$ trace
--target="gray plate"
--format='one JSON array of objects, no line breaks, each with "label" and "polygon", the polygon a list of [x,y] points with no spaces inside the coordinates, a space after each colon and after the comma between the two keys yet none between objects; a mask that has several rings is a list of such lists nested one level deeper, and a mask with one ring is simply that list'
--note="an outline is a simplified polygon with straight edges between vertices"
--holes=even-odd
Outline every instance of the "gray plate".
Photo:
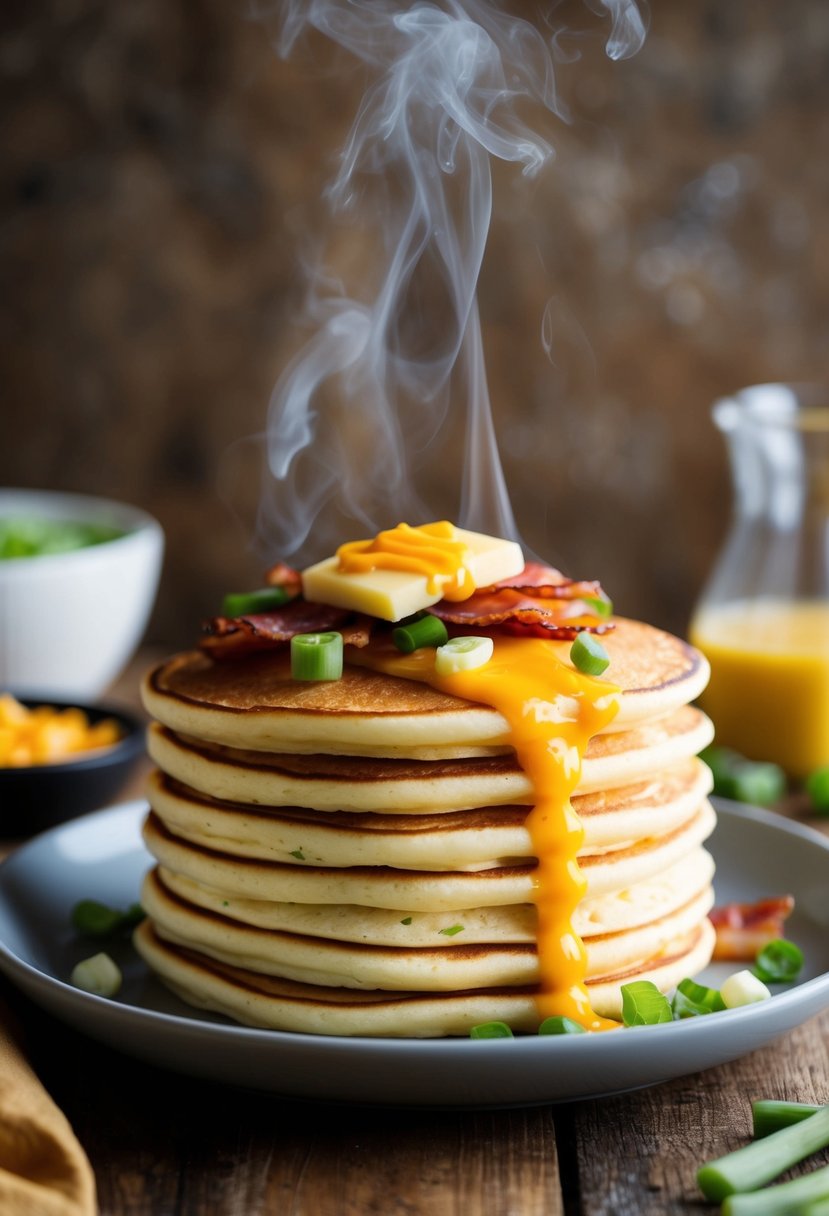
[{"label": "gray plate", "polygon": [[[323,1100],[435,1106],[524,1105],[596,1096],[654,1084],[747,1054],[829,1006],[829,839],[767,812],[719,802],[719,824],[710,844],[718,865],[716,885],[718,903],[792,893],[797,903],[786,933],[804,949],[807,962],[800,983],[776,992],[771,1001],[681,1022],[580,1037],[527,1037],[510,1040],[403,1040],[312,1036],[246,1028],[186,1007],[155,980],[127,943],[108,948],[124,971],[125,983],[116,1000],[98,998],[73,988],[67,981],[74,963],[96,951],[69,928],[70,910],[78,900],[90,897],[121,908],[136,900],[142,875],[150,861],[139,836],[145,805],[139,801],[86,816],[36,837],[0,866],[0,969],[27,995],[64,1022],[124,1052],[180,1072],[291,1096]],[[736,965],[710,967],[701,978],[716,986]]]}]

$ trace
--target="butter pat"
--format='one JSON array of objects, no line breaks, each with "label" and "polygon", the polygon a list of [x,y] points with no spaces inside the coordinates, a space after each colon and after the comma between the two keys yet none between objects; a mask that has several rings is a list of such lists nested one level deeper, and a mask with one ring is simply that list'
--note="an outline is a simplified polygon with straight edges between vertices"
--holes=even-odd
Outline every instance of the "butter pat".
[{"label": "butter pat", "polygon": [[[394,622],[431,606],[443,598],[445,589],[453,580],[453,575],[409,570],[375,568],[364,572],[345,572],[339,569],[339,560],[335,555],[312,566],[302,573],[303,594],[307,600],[349,609]],[[523,570],[525,562],[520,546],[513,542],[458,528],[452,536],[467,547],[464,564],[469,577],[468,595],[474,590],[517,575]]]}]

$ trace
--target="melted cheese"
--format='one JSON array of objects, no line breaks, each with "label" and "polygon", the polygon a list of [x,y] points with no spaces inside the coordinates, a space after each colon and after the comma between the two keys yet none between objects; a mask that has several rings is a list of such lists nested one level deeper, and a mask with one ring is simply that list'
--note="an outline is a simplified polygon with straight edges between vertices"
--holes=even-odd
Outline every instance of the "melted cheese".
[{"label": "melted cheese", "polygon": [[405,523],[379,533],[372,539],[344,543],[337,549],[337,573],[364,575],[374,571],[395,571],[424,577],[427,594],[453,600],[467,599],[478,588],[518,574],[524,567],[523,553],[517,543],[458,528],[447,520],[413,527]]},{"label": "melted cheese", "polygon": [[567,1016],[593,1030],[617,1026],[593,1013],[585,985],[585,951],[572,926],[572,917],[587,888],[576,858],[585,834],[570,800],[580,778],[582,759],[590,738],[608,725],[619,709],[620,691],[606,681],[584,675],[562,660],[562,647],[543,639],[497,638],[492,660],[478,669],[441,676],[434,671],[434,650],[423,649],[406,656],[362,650],[359,661],[393,675],[423,681],[447,693],[496,708],[510,724],[510,738],[522,767],[533,782],[537,800],[526,821],[538,862],[534,882],[534,900],[537,910],[537,944],[540,978],[537,1000],[539,1019],[555,1015]]}]

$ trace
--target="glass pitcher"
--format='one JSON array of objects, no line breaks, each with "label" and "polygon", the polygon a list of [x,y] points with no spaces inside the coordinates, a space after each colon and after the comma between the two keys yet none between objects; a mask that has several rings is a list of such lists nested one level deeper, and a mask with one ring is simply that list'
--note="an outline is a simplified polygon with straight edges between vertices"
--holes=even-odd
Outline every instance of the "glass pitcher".
[{"label": "glass pitcher", "polygon": [[713,416],[728,445],[735,491],[734,519],[722,551],[693,616],[689,638],[711,661],[711,681],[700,703],[715,723],[717,745],[732,747],[751,759],[775,761],[797,780],[829,762],[829,390],[807,385],[768,384],[750,387],[713,405]]}]

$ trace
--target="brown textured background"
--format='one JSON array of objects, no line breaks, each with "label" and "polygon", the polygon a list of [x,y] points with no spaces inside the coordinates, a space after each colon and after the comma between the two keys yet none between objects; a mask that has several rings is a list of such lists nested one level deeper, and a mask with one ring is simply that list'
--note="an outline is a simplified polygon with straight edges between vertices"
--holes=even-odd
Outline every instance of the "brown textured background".
[{"label": "brown textured background", "polygon": [[[257,582],[263,559],[249,545],[257,479],[228,478],[228,449],[263,426],[270,390],[297,338],[291,326],[304,291],[299,256],[325,217],[320,195],[359,97],[359,79],[314,42],[287,64],[275,57],[264,29],[228,0],[45,0],[4,7],[0,70],[4,116],[0,170],[0,354],[3,370],[0,484],[80,490],[131,500],[156,513],[167,533],[169,554],[150,637],[163,643],[184,644],[226,590]],[[530,188],[498,169],[495,219],[480,294],[493,406],[517,518],[527,541],[577,576],[601,578],[620,610],[681,631],[725,530],[730,496],[724,450],[708,418],[712,399],[745,383],[826,377],[829,254],[829,7],[821,0],[654,1],[647,46],[632,60],[613,64],[604,57],[600,23],[574,2],[562,11],[595,35],[581,42],[582,61],[561,68],[559,84],[574,121],[554,127],[557,159]],[[541,315],[552,296],[554,365],[540,347]],[[452,478],[451,452],[435,474]]]}]

